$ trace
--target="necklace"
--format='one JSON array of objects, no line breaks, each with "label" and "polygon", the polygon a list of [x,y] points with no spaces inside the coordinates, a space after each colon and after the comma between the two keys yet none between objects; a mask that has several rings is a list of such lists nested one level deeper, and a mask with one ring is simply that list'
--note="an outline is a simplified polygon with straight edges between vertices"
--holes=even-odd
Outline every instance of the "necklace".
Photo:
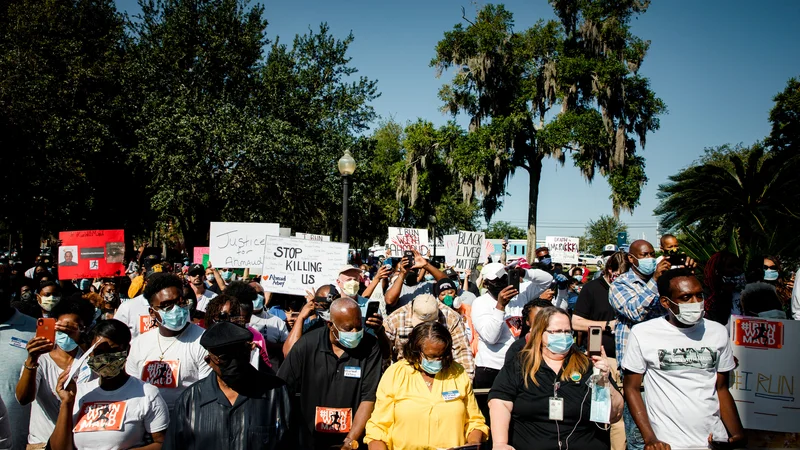
[{"label": "necklace", "polygon": [[166,349],[162,349],[160,341],[160,332],[157,336],[157,341],[159,349],[161,352],[161,354],[159,358],[160,361],[163,361],[165,353],[171,348],[171,346],[175,344],[178,340],[177,335],[174,339],[173,342],[169,344]]}]

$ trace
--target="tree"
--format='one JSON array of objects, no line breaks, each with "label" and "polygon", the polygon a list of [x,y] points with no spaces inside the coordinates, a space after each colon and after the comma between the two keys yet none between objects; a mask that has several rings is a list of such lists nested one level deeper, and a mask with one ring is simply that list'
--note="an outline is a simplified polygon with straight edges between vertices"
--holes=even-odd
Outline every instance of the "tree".
[{"label": "tree", "polygon": [[770,112],[769,120],[772,124],[771,134],[767,139],[767,144],[772,147],[775,151],[780,152],[785,150],[797,153],[800,142],[800,81],[795,78],[791,78],[787,83],[786,89],[773,98],[775,105]]},{"label": "tree", "polygon": [[605,245],[610,244],[615,244],[617,241],[617,234],[623,232],[627,233],[628,229],[627,225],[622,222],[616,217],[605,215],[601,215],[599,219],[595,220],[590,220],[587,224],[585,237],[581,240],[584,242],[584,249],[588,252],[596,255],[601,253]]},{"label": "tree", "polygon": [[512,225],[508,222],[502,221],[497,221],[490,224],[484,231],[486,239],[502,239],[506,237],[509,239],[526,239],[526,234],[525,229]]},{"label": "tree", "polygon": [[666,111],[664,103],[650,90],[648,79],[637,74],[650,43],[630,34],[628,23],[633,16],[644,12],[648,5],[637,0],[550,0],[560,21],[542,21],[522,32],[513,31],[513,15],[501,5],[486,5],[466,27],[459,23],[437,44],[436,55],[431,62],[440,76],[446,69],[455,72],[452,82],[443,86],[439,94],[444,104],[443,110],[453,115],[464,113],[470,117],[469,135],[452,155],[468,203],[475,196],[480,196],[487,222],[500,206],[507,180],[519,168],[530,174],[528,225],[528,258],[532,260],[536,239],[537,209],[542,162],[545,157],[552,157],[564,164],[568,154],[590,182],[597,171],[608,177],[616,217],[622,209],[630,211],[638,204],[641,188],[646,181],[643,159],[636,155],[636,138],[640,147],[644,147],[647,133],[659,129],[658,116]]}]

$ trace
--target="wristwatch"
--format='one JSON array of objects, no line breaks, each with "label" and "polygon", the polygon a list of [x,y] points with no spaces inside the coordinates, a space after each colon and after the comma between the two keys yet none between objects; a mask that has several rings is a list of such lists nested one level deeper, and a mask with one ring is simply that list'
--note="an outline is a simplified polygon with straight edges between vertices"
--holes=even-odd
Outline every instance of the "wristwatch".
[{"label": "wristwatch", "polygon": [[605,331],[610,333],[612,331],[610,325],[610,320],[605,322]]}]

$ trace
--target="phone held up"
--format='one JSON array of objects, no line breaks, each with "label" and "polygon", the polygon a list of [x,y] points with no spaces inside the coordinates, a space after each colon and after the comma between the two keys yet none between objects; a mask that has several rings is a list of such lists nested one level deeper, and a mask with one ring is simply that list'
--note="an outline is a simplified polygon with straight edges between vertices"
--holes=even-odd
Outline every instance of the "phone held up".
[{"label": "phone held up", "polygon": [[589,327],[588,332],[589,336],[588,341],[588,346],[587,348],[589,356],[601,356],[602,340],[602,329],[599,327]]},{"label": "phone held up", "polygon": [[407,251],[404,251],[404,258],[408,261],[407,265],[407,269],[411,269],[411,268],[414,264],[415,257],[413,251],[409,250],[405,250]]},{"label": "phone held up", "polygon": [[365,318],[369,318],[377,314],[379,314],[379,308],[380,302],[376,301],[369,301],[367,304],[367,308]]},{"label": "phone held up", "polygon": [[520,272],[516,267],[509,270],[509,285],[510,285],[517,291],[519,291],[520,285]]},{"label": "phone held up", "polygon": [[55,331],[56,319],[54,318],[41,318],[37,320],[37,326],[36,337],[43,337],[51,342],[55,342]]}]

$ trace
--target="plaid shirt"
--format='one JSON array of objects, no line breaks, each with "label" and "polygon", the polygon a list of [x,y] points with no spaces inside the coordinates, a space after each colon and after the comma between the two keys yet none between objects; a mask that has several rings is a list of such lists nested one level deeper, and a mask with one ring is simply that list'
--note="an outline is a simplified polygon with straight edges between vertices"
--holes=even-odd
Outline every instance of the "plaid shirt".
[{"label": "plaid shirt", "polygon": [[631,327],[635,324],[665,315],[666,311],[658,301],[659,297],[656,281],[652,278],[646,282],[637,276],[633,269],[619,276],[610,287],[609,296],[610,303],[617,312],[617,318],[618,322],[615,329],[616,357],[620,368]]},{"label": "plaid shirt", "polygon": [[[452,351],[454,360],[463,366],[471,380],[475,371],[474,361],[464,323],[459,313],[438,301],[439,313],[437,320],[448,328],[453,341]],[[386,334],[393,347],[393,358],[395,362],[403,358],[403,346],[408,341],[408,337],[413,328],[411,320],[412,314],[412,304],[410,303],[391,313],[384,324]]]}]

